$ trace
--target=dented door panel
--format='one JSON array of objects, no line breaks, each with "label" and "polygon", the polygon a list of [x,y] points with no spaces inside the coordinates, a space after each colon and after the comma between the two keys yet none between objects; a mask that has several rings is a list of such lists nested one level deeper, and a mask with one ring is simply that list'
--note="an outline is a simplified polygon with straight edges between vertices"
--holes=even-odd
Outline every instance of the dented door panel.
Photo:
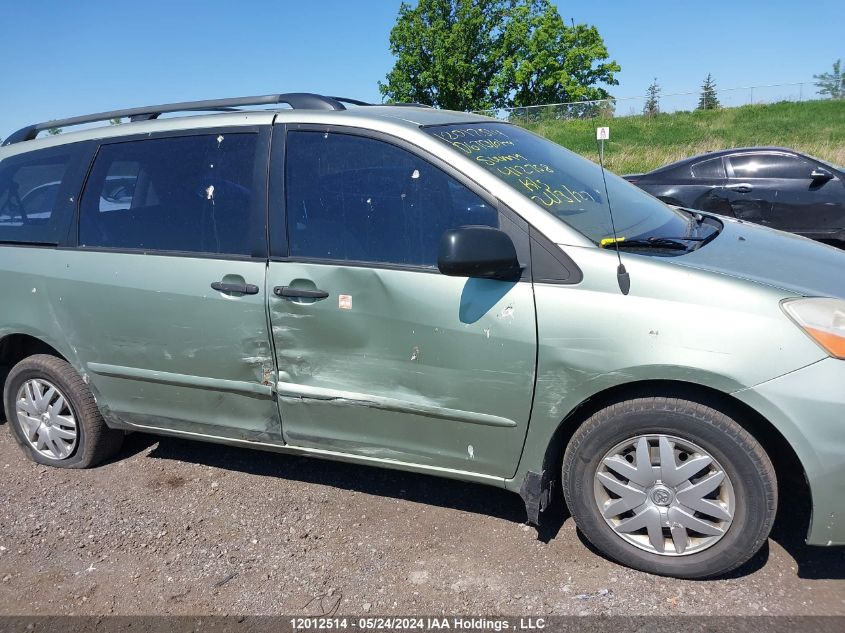
[{"label": "dented door panel", "polygon": [[[266,314],[264,284],[266,265],[264,261],[243,261],[84,251],[61,251],[61,265],[45,271],[42,278],[55,319],[89,379],[105,417],[113,422],[230,436],[271,439],[280,437],[280,423],[271,388],[274,372]],[[212,290],[211,282],[239,278],[260,288],[258,294],[236,296]]]},{"label": "dented door panel", "polygon": [[437,273],[314,263],[270,262],[270,285],[323,289],[330,295],[324,300],[270,298],[270,309],[279,379],[277,387],[285,442],[290,444],[507,477],[515,471],[527,428],[534,383],[536,328],[531,284],[445,277]]}]

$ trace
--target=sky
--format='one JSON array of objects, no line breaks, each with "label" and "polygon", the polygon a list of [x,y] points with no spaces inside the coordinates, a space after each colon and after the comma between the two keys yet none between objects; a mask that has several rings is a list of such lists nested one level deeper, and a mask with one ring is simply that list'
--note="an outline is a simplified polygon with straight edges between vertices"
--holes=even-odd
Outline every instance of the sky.
[{"label": "sky", "polygon": [[[146,0],[142,2],[97,2],[89,0],[1,0],[0,13],[0,138],[29,123],[99,111],[167,102],[271,93],[309,91],[379,102],[378,83],[393,66],[387,40],[398,11],[400,0],[248,0]],[[834,60],[845,57],[842,28],[845,23],[845,0],[697,0],[593,0],[577,2],[556,1],[563,18],[595,25],[604,38],[611,57],[620,64],[619,85],[610,89],[615,97],[642,95],[656,76],[664,94],[697,90],[706,74],[711,72],[719,88],[786,83],[807,82],[802,96],[811,91],[812,75],[829,70]],[[633,102],[616,108],[620,115],[642,106]],[[782,89],[785,94],[798,92],[798,87]]]}]

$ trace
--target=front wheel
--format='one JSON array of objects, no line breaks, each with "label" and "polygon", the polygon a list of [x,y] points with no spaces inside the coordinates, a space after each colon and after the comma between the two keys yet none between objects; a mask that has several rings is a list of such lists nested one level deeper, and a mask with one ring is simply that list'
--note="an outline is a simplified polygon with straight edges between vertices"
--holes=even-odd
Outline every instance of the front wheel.
[{"label": "front wheel", "polygon": [[674,398],[643,398],[617,403],[594,414],[576,431],[565,452],[562,472],[566,501],[579,529],[596,548],[621,563],[650,573],[685,578],[703,578],[722,575],[744,563],[759,550],[768,537],[777,507],[776,480],[772,463],[758,442],[734,420],[707,405]]}]

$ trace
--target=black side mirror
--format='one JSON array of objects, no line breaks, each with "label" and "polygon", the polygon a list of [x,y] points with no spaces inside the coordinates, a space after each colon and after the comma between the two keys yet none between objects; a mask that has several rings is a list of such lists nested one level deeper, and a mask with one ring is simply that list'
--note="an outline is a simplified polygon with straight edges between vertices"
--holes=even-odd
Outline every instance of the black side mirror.
[{"label": "black side mirror", "polygon": [[455,229],[448,230],[441,236],[438,259],[438,268],[443,275],[453,276],[515,280],[520,277],[522,268],[519,263],[515,247],[510,237],[504,232],[495,228],[484,226],[466,226]]},{"label": "black side mirror", "polygon": [[820,167],[816,167],[810,174],[810,178],[815,182],[824,182],[832,179],[833,175],[828,171]]}]

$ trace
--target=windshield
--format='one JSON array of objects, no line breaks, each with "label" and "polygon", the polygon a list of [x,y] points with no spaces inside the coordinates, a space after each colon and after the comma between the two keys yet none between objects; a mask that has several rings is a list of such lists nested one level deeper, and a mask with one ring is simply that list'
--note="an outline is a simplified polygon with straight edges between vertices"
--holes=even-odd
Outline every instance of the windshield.
[{"label": "windshield", "polygon": [[606,172],[607,194],[600,166],[552,142],[511,124],[490,122],[486,123],[433,126],[424,129],[430,134],[471,159],[547,211],[583,234],[597,244],[606,245],[612,241],[613,234],[607,200],[609,194],[618,238],[628,240],[665,237],[682,238],[696,233],[689,215],[668,206],[612,173]]}]

